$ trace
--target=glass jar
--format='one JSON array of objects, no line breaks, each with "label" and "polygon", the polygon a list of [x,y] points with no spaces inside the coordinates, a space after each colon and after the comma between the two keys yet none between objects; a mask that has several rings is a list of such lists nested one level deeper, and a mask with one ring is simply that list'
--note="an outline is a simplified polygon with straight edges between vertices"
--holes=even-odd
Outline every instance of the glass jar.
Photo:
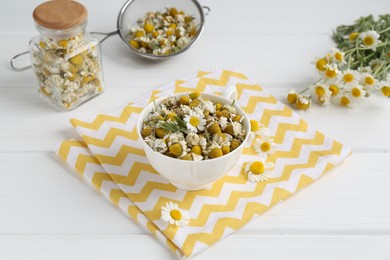
[{"label": "glass jar", "polygon": [[[37,84],[41,96],[49,100],[58,107],[64,110],[70,110],[91,99],[104,91],[100,45],[98,40],[85,33],[87,20],[76,15],[76,21],[73,11],[71,21],[59,26],[55,23],[48,23],[36,16],[40,14],[37,10],[44,4],[36,8],[33,15],[36,27],[40,35],[33,38],[30,42],[30,55]],[[53,2],[62,2],[66,7],[69,2],[77,3],[73,1],[64,1],[58,0]]]}]

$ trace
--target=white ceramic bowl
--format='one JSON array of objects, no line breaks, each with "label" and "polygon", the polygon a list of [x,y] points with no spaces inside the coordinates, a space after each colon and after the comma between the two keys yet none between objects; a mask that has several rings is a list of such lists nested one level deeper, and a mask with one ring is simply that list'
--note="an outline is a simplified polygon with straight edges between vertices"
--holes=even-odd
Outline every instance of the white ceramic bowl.
[{"label": "white ceramic bowl", "polygon": [[[137,130],[143,144],[146,155],[151,164],[156,171],[160,173],[163,177],[167,178],[170,183],[178,188],[185,190],[194,190],[207,189],[217,180],[226,174],[237,162],[240,156],[244,146],[248,139],[250,130],[250,123],[244,111],[237,105],[235,107],[239,115],[244,116],[243,123],[246,133],[245,139],[239,147],[231,152],[221,157],[202,161],[189,161],[172,158],[154,151],[143,139],[141,133],[144,120],[154,108],[153,102],[142,111],[137,123]],[[221,96],[202,93],[202,96],[207,98],[214,102],[217,102],[223,104],[231,104],[231,100]],[[168,97],[164,97],[156,100],[155,101],[157,105]],[[188,95],[188,93],[180,93],[173,96],[179,97],[183,95]],[[231,96],[235,96],[235,93],[227,93]]]}]

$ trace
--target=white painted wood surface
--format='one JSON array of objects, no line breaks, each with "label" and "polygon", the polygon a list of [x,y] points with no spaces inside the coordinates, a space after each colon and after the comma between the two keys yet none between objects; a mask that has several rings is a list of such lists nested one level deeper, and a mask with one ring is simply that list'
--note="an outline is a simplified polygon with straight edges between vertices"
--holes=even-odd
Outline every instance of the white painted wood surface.
[{"label": "white painted wood surface", "polygon": [[[309,0],[289,1],[227,0],[221,1],[201,0],[202,3],[211,7],[212,13],[208,16],[204,34],[194,48],[184,55],[162,63],[150,63],[133,57],[118,37],[111,38],[102,45],[107,92],[73,112],[62,113],[55,110],[37,97],[31,71],[16,73],[8,69],[8,61],[12,55],[26,49],[30,38],[36,34],[31,16],[32,10],[41,0],[25,1],[2,1],[0,11],[0,166],[0,259],[171,259],[172,255],[154,239],[83,183],[52,154],[51,148],[62,139],[76,136],[68,122],[69,118],[87,113],[110,110],[156,87],[199,69],[214,67],[235,69],[247,74],[281,100],[290,87],[303,87],[313,81],[316,75],[310,62],[314,57],[323,55],[333,47],[330,37],[332,28],[342,23],[350,23],[359,16],[371,14],[377,15],[390,10],[389,0],[360,1],[356,0],[336,1],[313,1]],[[390,141],[389,100],[374,96],[352,109],[313,106],[310,112],[300,112],[303,118],[320,130],[351,146],[354,153],[345,163],[305,189],[198,256],[193,259],[390,259]],[[107,31],[115,30],[117,14],[124,1],[83,0],[89,11],[89,31]]]}]

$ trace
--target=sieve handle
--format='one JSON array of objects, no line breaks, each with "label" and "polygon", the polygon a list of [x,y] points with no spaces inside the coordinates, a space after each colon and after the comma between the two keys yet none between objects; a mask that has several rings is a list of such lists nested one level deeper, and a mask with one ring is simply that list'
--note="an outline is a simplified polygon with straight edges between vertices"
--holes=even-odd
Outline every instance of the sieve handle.
[{"label": "sieve handle", "polygon": [[203,10],[205,16],[209,15],[211,11],[210,7],[206,6],[202,6]]},{"label": "sieve handle", "polygon": [[89,32],[89,34],[94,35],[104,35],[104,36],[100,41],[99,39],[100,43],[102,43],[108,38],[119,33],[119,31],[117,30],[112,32],[107,33],[101,32]]}]

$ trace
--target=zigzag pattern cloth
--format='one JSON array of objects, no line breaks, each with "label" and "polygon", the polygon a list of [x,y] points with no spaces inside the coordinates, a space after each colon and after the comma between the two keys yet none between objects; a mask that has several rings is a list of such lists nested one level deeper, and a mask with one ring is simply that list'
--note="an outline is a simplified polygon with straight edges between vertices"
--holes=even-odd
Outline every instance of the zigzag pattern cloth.
[{"label": "zigzag pattern cloth", "polygon": [[[101,114],[81,119],[72,119],[71,122],[82,140],[66,140],[55,149],[59,156],[75,169],[86,181],[134,220],[152,233],[164,244],[180,257],[190,257],[202,251],[241,227],[272,206],[285,199],[315,180],[349,156],[351,152],[350,148],[326,136],[312,128],[293,111],[247,78],[244,74],[226,70],[202,71],[156,90],[149,95],[135,100],[124,107],[108,114]],[[264,182],[256,183],[249,182],[243,166],[258,156],[247,143],[236,166],[222,178],[214,183],[211,189],[198,191],[184,191],[176,188],[154,170],[146,158],[136,130],[136,124],[139,114],[148,103],[157,98],[177,93],[194,91],[219,94],[226,86],[234,84],[239,94],[236,103],[242,107],[250,119],[258,120],[268,128],[278,147],[277,151],[269,160],[275,163],[271,178]],[[177,203],[180,208],[188,211],[191,218],[189,226],[177,228],[161,220],[161,207],[169,201]],[[181,169],[171,169],[179,174]]]}]

